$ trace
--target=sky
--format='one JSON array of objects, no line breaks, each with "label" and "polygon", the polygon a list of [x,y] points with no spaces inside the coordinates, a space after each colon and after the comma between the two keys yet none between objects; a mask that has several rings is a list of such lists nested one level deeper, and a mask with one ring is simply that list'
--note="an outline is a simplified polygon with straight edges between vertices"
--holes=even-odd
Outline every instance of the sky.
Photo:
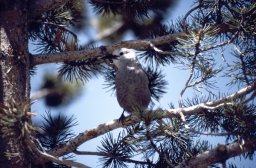
[{"label": "sky", "polygon": [[[32,120],[35,122],[40,122],[41,115],[49,109],[54,116],[58,112],[62,112],[67,115],[74,115],[78,124],[78,125],[74,127],[74,131],[77,135],[85,130],[94,128],[103,123],[119,118],[122,112],[122,108],[119,106],[114,93],[108,89],[104,89],[104,79],[100,76],[93,78],[87,83],[83,86],[82,94],[69,106],[62,107],[57,109],[50,109],[47,107],[45,107],[43,102],[39,100],[33,104],[32,109],[33,112],[37,112],[39,114]],[[179,96],[181,90],[184,86],[184,84],[188,77],[187,71],[178,69],[172,65],[166,68],[161,68],[165,74],[165,78],[169,84],[167,88],[167,92],[162,98],[159,103],[156,104],[156,107],[167,108],[169,107],[169,103],[178,104]],[[31,78],[32,88],[32,93],[39,89],[41,82],[42,77],[45,72],[53,73],[57,71],[58,64],[52,64],[48,65],[42,65],[38,66],[37,73]],[[172,9],[171,16],[171,20],[177,18],[185,13],[191,8],[193,0],[181,0],[177,5],[177,7]],[[94,167],[101,167],[97,157],[93,156],[76,156],[77,161],[81,162],[89,166]],[[101,138],[96,138],[96,139],[89,141],[84,144],[80,146],[78,150],[85,151],[96,151],[97,145],[100,145]],[[240,166],[238,167],[253,167],[253,162],[240,162],[238,158],[234,159]],[[211,142],[215,144],[220,143],[224,139],[212,139]],[[133,38],[132,34],[127,34],[126,40],[132,40]],[[193,91],[188,91],[190,92],[186,92],[185,96],[189,96],[193,95]],[[84,36],[80,35],[80,41],[85,41]],[[30,44],[30,50],[33,50],[34,46]],[[225,79],[220,79],[223,84]],[[227,91],[232,92],[233,88]],[[115,133],[116,133],[120,130],[116,130]]]}]

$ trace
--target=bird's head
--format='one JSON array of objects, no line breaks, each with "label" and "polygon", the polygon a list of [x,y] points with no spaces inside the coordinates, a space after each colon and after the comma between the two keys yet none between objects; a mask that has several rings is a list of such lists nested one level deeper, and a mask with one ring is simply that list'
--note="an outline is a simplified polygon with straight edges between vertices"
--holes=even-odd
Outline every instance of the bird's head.
[{"label": "bird's head", "polygon": [[122,66],[123,65],[130,63],[128,62],[132,62],[136,61],[136,56],[134,50],[126,48],[121,48],[114,50],[112,54],[113,55],[117,57],[117,58],[113,60],[113,64],[118,68]]}]

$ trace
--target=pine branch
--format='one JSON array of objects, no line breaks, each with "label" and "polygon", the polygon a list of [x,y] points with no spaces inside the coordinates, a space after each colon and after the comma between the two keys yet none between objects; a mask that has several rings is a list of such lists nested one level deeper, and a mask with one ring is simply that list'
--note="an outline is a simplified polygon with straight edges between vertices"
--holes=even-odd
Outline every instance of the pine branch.
[{"label": "pine branch", "polygon": [[69,141],[68,143],[64,144],[60,147],[58,147],[49,151],[48,153],[54,156],[61,156],[72,152],[76,150],[76,148],[85,142],[104,134],[113,130],[119,128],[123,127],[125,125],[129,125],[137,122],[139,121],[133,118],[135,117],[128,116],[122,124],[118,119],[107,122],[99,125],[95,128],[88,130],[85,131]]},{"label": "pine branch", "polygon": [[[95,128],[88,130],[85,131],[81,133],[77,136],[69,141],[68,143],[64,144],[61,146],[48,151],[48,153],[54,156],[61,156],[76,151],[76,150],[79,146],[85,142],[111,131],[115,129],[124,127],[138,123],[139,121],[140,120],[133,116],[127,116],[122,125],[119,121],[118,119],[105,123],[101,124]],[[189,107],[185,108],[169,109],[165,110],[162,115],[158,118],[156,119],[166,118],[179,117],[180,115],[180,111],[182,111],[184,115],[188,115],[188,116],[192,115],[201,114],[206,109],[217,109],[217,108],[229,105],[233,100],[246,95],[255,90],[256,88],[256,82],[251,85],[247,86],[236,92],[235,93],[220,99],[213,101],[196,105]]]},{"label": "pine branch", "polygon": [[[146,50],[153,47],[151,46],[157,46],[170,43],[171,42],[178,41],[178,39],[185,39],[189,37],[183,32],[179,33],[170,34],[151,39],[135,40],[125,41],[112,45],[93,49],[89,50],[71,51],[57,53],[41,54],[37,54],[32,57],[31,58],[31,65],[33,66],[41,64],[51,63],[66,62],[75,61],[73,60],[89,59],[103,56],[106,54],[112,53],[115,49],[124,47],[125,48],[132,48],[136,50]],[[232,31],[232,27],[226,24],[223,24],[219,25],[212,25],[215,30],[217,27],[220,33],[228,32]]]},{"label": "pine branch", "polygon": [[103,48],[106,51],[102,51],[102,47],[93,49],[91,50],[87,50],[73,51],[56,53],[44,54],[38,54],[33,56],[31,62],[32,66],[36,65],[50,63],[67,62],[77,60],[94,58],[102,56],[106,53],[103,52],[112,53],[115,49],[124,47],[125,48],[132,48],[138,50],[145,50],[151,47],[151,42],[155,45],[159,45],[170,42],[175,41],[179,38],[185,37],[185,33],[178,33],[174,34],[171,34],[157,38],[149,40],[133,40],[121,42],[111,46],[107,46]]},{"label": "pine branch", "polygon": [[215,148],[211,149],[213,150],[206,151],[202,153],[197,155],[189,160],[186,160],[181,163],[177,166],[174,168],[181,168],[200,167],[206,167],[212,164],[227,160],[227,159],[240,155],[244,153],[249,152],[256,150],[256,145],[255,147],[256,139],[256,138],[250,138],[252,139],[248,139],[243,142],[237,142],[230,144],[220,145],[220,144]]},{"label": "pine branch", "polygon": [[43,159],[41,158],[48,160],[46,161],[51,161],[62,165],[71,166],[79,168],[91,168],[87,166],[78,162],[77,162],[70,160],[63,160],[49,154],[43,151],[40,151],[37,146],[29,137],[30,136],[27,136],[27,140],[26,138],[28,144],[33,152],[35,152],[38,156],[42,157],[39,159]]},{"label": "pine branch", "polygon": [[35,1],[31,1],[31,3],[29,3],[30,7],[29,5],[30,11],[30,19],[33,20],[39,15],[47,11],[58,7],[63,5],[69,1],[70,0],[37,0]]}]

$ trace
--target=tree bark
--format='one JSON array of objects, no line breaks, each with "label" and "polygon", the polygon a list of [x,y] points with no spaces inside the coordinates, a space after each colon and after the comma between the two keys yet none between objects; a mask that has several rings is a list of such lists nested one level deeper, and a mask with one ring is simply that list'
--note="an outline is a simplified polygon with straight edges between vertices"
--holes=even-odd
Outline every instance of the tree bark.
[{"label": "tree bark", "polygon": [[[11,99],[14,100],[15,104],[20,104],[25,102],[29,102],[30,79],[29,74],[29,69],[30,65],[28,49],[28,30],[27,6],[26,1],[9,1],[10,5],[3,10],[0,11],[0,104],[5,106],[9,103]],[[10,133],[9,137],[4,136],[3,128],[1,125],[0,132],[0,163],[1,167],[9,168],[13,167],[26,168],[30,168],[30,159],[29,152],[27,152],[26,145],[24,141],[22,141],[18,138],[21,134],[21,130],[17,130]],[[0,114],[5,115],[2,108]]]}]

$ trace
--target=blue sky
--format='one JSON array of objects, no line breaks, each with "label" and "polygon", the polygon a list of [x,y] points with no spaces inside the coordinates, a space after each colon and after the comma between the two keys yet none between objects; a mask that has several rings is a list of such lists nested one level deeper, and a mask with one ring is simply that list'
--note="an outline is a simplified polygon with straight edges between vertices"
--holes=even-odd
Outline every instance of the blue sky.
[{"label": "blue sky", "polygon": [[[111,120],[119,118],[122,112],[122,110],[118,104],[115,95],[110,90],[108,93],[108,89],[104,89],[104,79],[100,76],[91,79],[89,82],[84,85],[81,96],[80,96],[69,106],[64,107],[57,109],[50,109],[53,115],[60,111],[68,115],[74,115],[78,123],[78,124],[74,129],[75,133],[78,134],[88,129],[94,128],[101,124]],[[156,107],[167,108],[169,103],[178,104],[179,96],[181,90],[184,86],[184,83],[188,77],[188,73],[177,68],[171,65],[171,66],[162,68],[163,71],[169,84],[167,88],[167,92],[156,106]],[[31,80],[32,84],[32,93],[38,89],[39,89],[42,77],[45,72],[51,72],[49,73],[57,72],[57,66],[59,65],[53,64],[48,65],[42,65],[38,66],[37,74],[33,76]],[[172,9],[171,18],[174,19],[179,17],[186,13],[190,8],[192,4],[193,0],[180,0],[176,8]],[[101,138],[98,138],[87,142],[78,148],[79,150],[92,151],[96,151],[97,145],[100,145]],[[92,167],[100,167],[96,156],[78,156],[77,160],[86,164]],[[47,109],[42,101],[37,101],[32,107],[32,111],[37,112],[39,115],[34,118],[34,122],[40,122],[40,114],[43,114]],[[190,91],[186,92],[185,96],[192,96],[194,92]],[[130,40],[134,38],[129,33],[126,37],[126,40]],[[216,145],[220,139],[214,139],[210,140]],[[249,167],[249,165],[253,166],[252,163],[248,165],[243,163],[239,165],[242,167],[244,166]],[[228,83],[220,77],[219,78],[220,83]],[[84,36],[80,36],[80,41],[85,41]],[[31,51],[35,46],[30,45]],[[232,88],[229,92],[233,92]],[[240,161],[237,158],[236,161]]]}]

